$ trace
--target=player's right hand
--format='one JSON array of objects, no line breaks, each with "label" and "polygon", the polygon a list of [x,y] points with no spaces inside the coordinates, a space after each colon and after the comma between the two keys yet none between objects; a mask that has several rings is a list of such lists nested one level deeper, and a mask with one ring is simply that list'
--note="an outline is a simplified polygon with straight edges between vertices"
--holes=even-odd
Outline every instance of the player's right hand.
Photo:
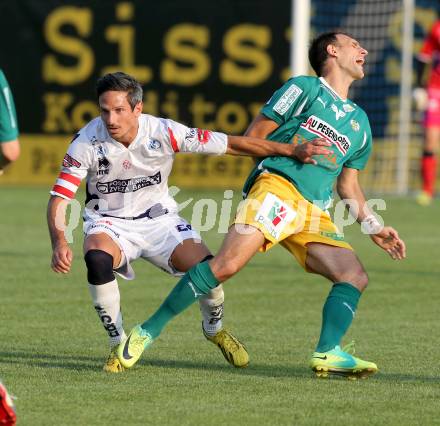
[{"label": "player's right hand", "polygon": [[54,247],[52,257],[51,267],[54,272],[67,274],[70,270],[71,265],[73,257],[73,253],[67,243],[60,243]]},{"label": "player's right hand", "polygon": [[419,111],[423,111],[427,109],[428,103],[428,95],[426,89],[425,89],[421,87],[417,87],[413,89],[413,93],[412,93],[416,108]]},{"label": "player's right hand", "polygon": [[293,156],[298,160],[304,163],[309,164],[317,164],[317,161],[312,157],[318,155],[327,155],[333,152],[329,148],[332,144],[324,138],[317,138],[310,141],[299,144],[295,146],[294,154]]}]

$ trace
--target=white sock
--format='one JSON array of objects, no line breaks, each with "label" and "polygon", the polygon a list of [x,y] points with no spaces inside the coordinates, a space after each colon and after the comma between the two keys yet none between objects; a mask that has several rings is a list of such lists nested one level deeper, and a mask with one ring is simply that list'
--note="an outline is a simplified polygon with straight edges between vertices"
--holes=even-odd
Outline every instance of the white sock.
[{"label": "white sock", "polygon": [[123,327],[122,313],[120,307],[120,295],[117,281],[115,278],[113,281],[99,285],[94,285],[89,283],[89,290],[93,301],[94,307],[109,337],[109,342],[111,348],[117,345],[127,338],[126,337]]},{"label": "white sock", "polygon": [[224,308],[223,309],[224,295],[222,285],[219,285],[208,293],[208,294],[200,298],[199,301],[200,308],[203,318],[203,328],[206,334],[210,336],[213,336],[219,332],[222,328],[222,323]]}]

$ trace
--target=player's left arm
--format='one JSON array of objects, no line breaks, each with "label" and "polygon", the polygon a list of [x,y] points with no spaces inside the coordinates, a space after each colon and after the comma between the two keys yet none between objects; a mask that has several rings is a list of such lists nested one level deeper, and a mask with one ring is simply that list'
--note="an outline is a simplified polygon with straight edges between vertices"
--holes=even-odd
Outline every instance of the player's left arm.
[{"label": "player's left arm", "polygon": [[368,205],[358,179],[359,171],[353,168],[344,167],[338,178],[337,185],[337,191],[342,200],[350,207],[350,212],[361,225],[364,233],[368,233],[373,242],[384,250],[395,260],[400,260],[406,257],[406,247],[404,242],[399,236],[397,231],[393,228],[389,226],[383,226],[378,220]]}]

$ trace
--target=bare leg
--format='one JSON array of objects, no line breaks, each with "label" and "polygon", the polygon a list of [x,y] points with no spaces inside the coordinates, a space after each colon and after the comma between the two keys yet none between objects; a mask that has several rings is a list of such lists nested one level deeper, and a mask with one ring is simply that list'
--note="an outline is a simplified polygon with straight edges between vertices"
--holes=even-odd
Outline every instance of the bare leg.
[{"label": "bare leg", "polygon": [[198,263],[211,254],[211,253],[207,247],[204,243],[193,239],[186,239],[175,248],[171,256],[171,261],[174,268],[181,272],[186,272]]},{"label": "bare leg", "polygon": [[117,268],[120,264],[122,255],[121,251],[119,247],[113,240],[110,236],[104,233],[99,233],[93,234],[87,236],[84,242],[84,246],[83,250],[85,255],[89,250],[101,250],[107,253],[113,257],[113,268]]},{"label": "bare leg", "polygon": [[220,282],[224,282],[234,275],[244,267],[264,243],[265,239],[264,235],[257,229],[249,225],[235,225],[230,228],[228,233],[224,240],[219,252],[214,258],[209,261],[210,266],[213,273]]},{"label": "bare leg", "polygon": [[366,287],[368,283],[368,277],[363,267],[355,253],[351,250],[319,243],[309,243],[308,248],[306,262],[307,267],[315,273],[325,277],[334,283],[339,282],[348,282],[355,286],[359,291],[363,291]]}]

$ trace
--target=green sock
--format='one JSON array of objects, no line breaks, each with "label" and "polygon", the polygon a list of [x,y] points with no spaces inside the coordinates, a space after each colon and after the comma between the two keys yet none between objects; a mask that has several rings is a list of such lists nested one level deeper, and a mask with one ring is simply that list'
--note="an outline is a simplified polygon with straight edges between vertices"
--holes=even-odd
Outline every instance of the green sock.
[{"label": "green sock", "polygon": [[323,308],[322,319],[322,328],[316,352],[325,352],[330,350],[340,344],[342,338],[347,331],[353,320],[361,293],[358,289],[348,282],[341,282],[334,284],[328,296]]},{"label": "green sock", "polygon": [[217,286],[219,282],[212,272],[207,260],[196,265],[185,274],[170,293],[157,311],[146,321],[141,325],[142,329],[146,331],[153,339],[157,338],[167,323],[201,297]]}]

